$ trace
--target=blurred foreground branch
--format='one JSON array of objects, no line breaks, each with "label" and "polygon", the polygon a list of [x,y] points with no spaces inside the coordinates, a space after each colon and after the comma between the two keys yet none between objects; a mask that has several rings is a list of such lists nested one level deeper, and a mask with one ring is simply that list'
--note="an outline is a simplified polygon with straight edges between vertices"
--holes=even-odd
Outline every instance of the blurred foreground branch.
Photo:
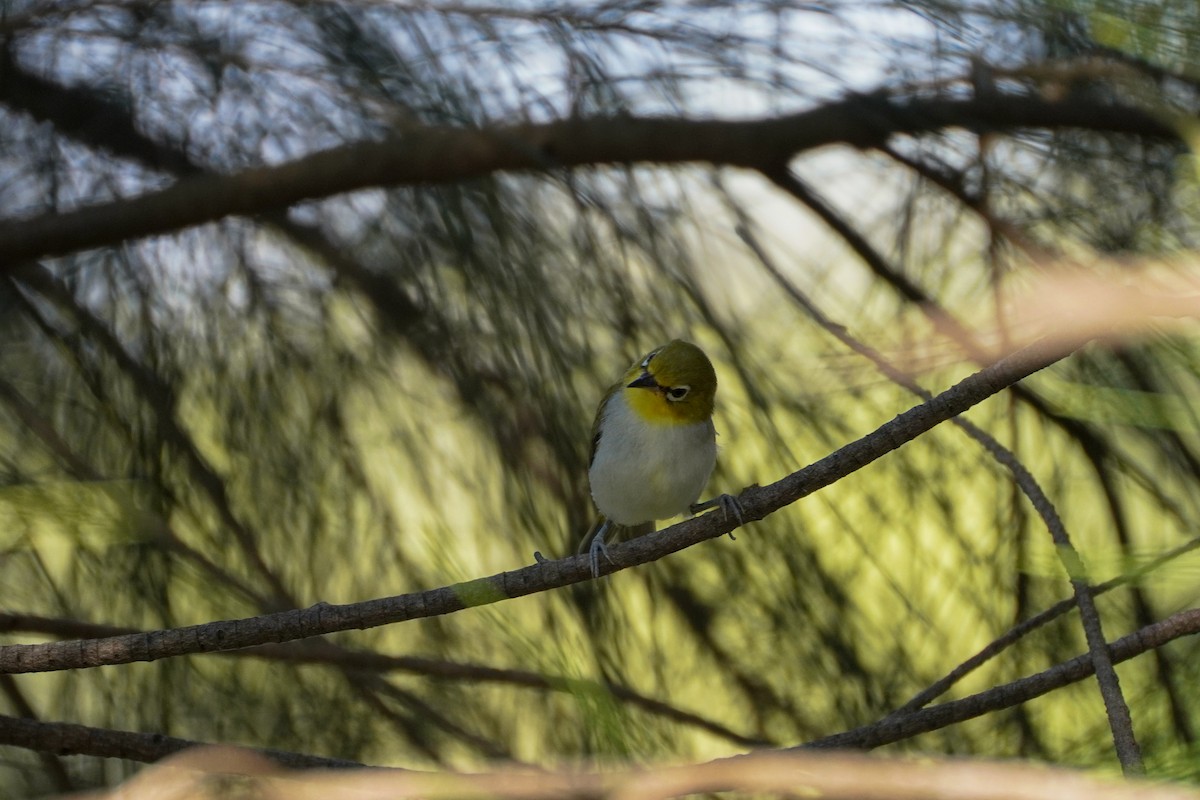
[{"label": "blurred foreground branch", "polygon": [[324,800],[408,797],[441,798],[484,796],[495,798],[621,798],[625,800],[656,800],[717,791],[736,790],[770,796],[818,796],[831,799],[856,798],[987,800],[1015,797],[1054,800],[1198,800],[1200,792],[1173,785],[1105,780],[1070,771],[984,761],[883,759],[845,754],[804,754],[743,756],[705,764],[595,772],[562,771],[533,773],[506,771],[470,775],[445,773],[424,774],[374,770],[293,773],[284,771],[247,751],[211,748],[189,752],[144,772],[108,796],[131,800],[163,796],[228,797],[229,780],[237,776],[239,792],[262,798],[320,798]]}]

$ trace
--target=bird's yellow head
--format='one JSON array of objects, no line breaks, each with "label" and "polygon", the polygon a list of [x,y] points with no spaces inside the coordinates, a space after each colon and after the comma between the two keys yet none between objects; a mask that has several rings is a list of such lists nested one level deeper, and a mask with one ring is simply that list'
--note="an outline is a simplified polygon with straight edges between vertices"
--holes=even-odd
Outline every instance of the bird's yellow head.
[{"label": "bird's yellow head", "polygon": [[712,417],[717,382],[715,371],[709,359],[699,347],[688,342],[676,339],[652,351],[629,369],[622,383],[624,394],[632,409],[647,421],[662,424],[687,424],[703,422]]}]

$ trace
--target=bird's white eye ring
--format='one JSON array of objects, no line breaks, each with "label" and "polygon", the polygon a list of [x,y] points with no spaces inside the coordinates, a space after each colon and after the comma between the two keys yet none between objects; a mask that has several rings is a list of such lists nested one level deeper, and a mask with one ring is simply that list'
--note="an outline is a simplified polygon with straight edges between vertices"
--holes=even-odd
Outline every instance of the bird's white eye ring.
[{"label": "bird's white eye ring", "polygon": [[649,364],[657,354],[658,354],[659,350],[654,350],[647,355],[641,364],[641,367],[644,369],[648,368]]},{"label": "bird's white eye ring", "polygon": [[667,399],[671,401],[676,402],[683,400],[688,394],[690,390],[690,386],[684,385],[683,386],[671,387],[666,392]]}]

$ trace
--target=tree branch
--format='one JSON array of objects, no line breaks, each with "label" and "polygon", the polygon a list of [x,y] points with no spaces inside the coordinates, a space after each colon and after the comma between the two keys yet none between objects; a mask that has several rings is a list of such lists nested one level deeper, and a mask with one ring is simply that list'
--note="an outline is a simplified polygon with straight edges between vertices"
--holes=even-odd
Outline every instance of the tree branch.
[{"label": "tree branch", "polygon": [[[838,233],[875,273],[925,313],[932,324],[962,346],[978,362],[986,352],[975,343],[971,332],[891,264],[857,231],[786,168],[767,173],[767,177],[806,206]],[[1121,547],[1128,549],[1122,506],[1111,480],[1102,463],[1112,446],[1079,421],[1052,411],[1040,397],[1024,386],[1014,386],[1014,397],[1028,404],[1078,442],[1093,466],[1110,506]],[[919,161],[906,157],[889,146],[882,148],[890,157],[937,185],[980,216],[994,234],[1000,234],[1022,250],[1034,256],[1040,251],[1022,232],[991,214],[982,199],[968,194],[959,181]],[[1033,625],[1016,627],[905,704],[902,710],[923,706],[966,674],[1050,618],[1043,613]],[[1123,721],[1129,716],[1114,673],[1106,669],[1098,675],[1122,762],[1136,765],[1140,760],[1131,727]],[[1180,709],[1169,660],[1164,651],[1155,652],[1159,672],[1168,691],[1176,727],[1187,741],[1192,741],[1190,727]],[[1066,537],[1060,519],[1039,487],[1033,484],[1034,494],[1022,487],[1057,539]],[[993,440],[991,444],[967,430],[1007,466],[1009,460],[1019,487],[1025,470],[1013,454]],[[1076,593],[1086,631],[1099,631],[1099,620],[1082,607],[1092,605],[1091,594],[1097,593],[1094,586],[1086,598]],[[1132,589],[1140,626],[1153,622],[1144,595],[1136,584]],[[845,343],[844,330],[827,322],[820,323]],[[1091,637],[1093,652],[1103,662],[1104,657],[1099,637]],[[806,299],[800,303],[812,315],[821,315]],[[777,281],[783,281],[777,270],[767,265]],[[1064,613],[1076,604],[1065,600]],[[1148,488],[1156,492],[1156,483],[1148,481]],[[1158,499],[1166,505],[1166,498],[1158,491]]]},{"label": "tree branch", "polygon": [[[141,762],[154,762],[190,747],[195,747],[206,743],[155,733],[147,733],[100,728],[61,722],[48,722],[0,715],[0,745],[16,746],[59,755],[84,755],[123,759]],[[349,768],[364,766],[358,762],[271,749],[253,749],[259,753],[282,765],[297,767]]]},{"label": "tree branch", "polygon": [[497,173],[616,164],[652,163],[661,164],[704,163],[769,170],[805,151],[836,143],[864,148],[881,147],[895,134],[917,135],[957,127],[980,132],[1072,128],[1163,138],[1179,137],[1170,124],[1137,108],[1096,102],[1074,96],[1054,102],[1034,96],[997,94],[976,99],[898,98],[878,93],[854,96],[797,114],[756,120],[703,120],[633,117],[578,119],[483,129],[413,126],[384,141],[356,143],[323,151],[281,165],[253,168],[229,175],[199,175],[183,179],[166,189],[60,214],[49,214],[0,224],[0,272],[10,272],[23,262],[169,232],[235,215],[252,215],[310,200],[370,187],[433,184],[463,181]]}]

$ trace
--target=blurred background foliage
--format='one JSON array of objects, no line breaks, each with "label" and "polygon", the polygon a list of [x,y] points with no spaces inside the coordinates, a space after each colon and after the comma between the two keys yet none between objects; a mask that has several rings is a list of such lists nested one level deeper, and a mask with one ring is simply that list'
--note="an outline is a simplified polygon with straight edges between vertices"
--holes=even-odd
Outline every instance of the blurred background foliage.
[{"label": "blurred background foliage", "polygon": [[[32,264],[0,284],[0,571],[4,611],[153,629],[430,588],[568,553],[591,520],[585,465],[592,413],[603,391],[633,358],[674,335],[700,342],[718,365],[721,458],[711,493],[773,481],[863,434],[917,402],[828,335],[779,280],[938,390],[975,368],[959,344],[934,333],[933,308],[994,331],[996,309],[1036,264],[1000,234],[1009,230],[1045,253],[1156,257],[1195,249],[1199,232],[1194,155],[1177,145],[1074,132],[979,138],[953,129],[870,154],[836,148],[802,156],[792,166],[814,193],[807,205],[744,173],[690,169],[592,169],[356,193]],[[325,665],[215,655],[15,679],[0,686],[8,713],[417,767],[473,767],[498,757],[548,765],[574,758],[641,761],[712,757],[761,743],[796,744],[882,717],[1010,626],[1070,594],[1045,529],[1002,469],[958,430],[945,425],[848,479],[738,533],[600,582],[399,626],[331,637],[332,646],[426,657],[426,667],[382,675]],[[622,113],[739,116],[798,111],[858,90],[959,93],[980,63],[1008,90],[1077,93],[1190,115],[1200,81],[1200,10],[1189,0],[870,0],[703,2],[200,2],[196,0],[0,1],[0,217],[12,220],[135,195],[193,174],[230,172],[420,125],[474,126]],[[1196,405],[1199,358],[1190,338],[1176,334],[1085,351],[969,415],[1012,448],[1046,488],[1098,579],[1121,574],[1192,538],[1200,521]],[[1092,682],[894,747],[1112,766],[1111,744],[1099,695]],[[1157,774],[1189,774],[1197,720],[1195,645],[1184,641],[1119,668],[1141,742]],[[1197,562],[1183,557],[1099,601],[1110,638],[1195,602]],[[0,783],[33,792],[116,781],[136,765],[90,758],[51,759],[0,748]],[[954,689],[956,697],[1040,669],[1085,649],[1071,614],[1018,644]],[[530,688],[504,674],[453,678],[455,663],[551,676],[557,689]],[[781,275],[764,268],[734,235],[739,219],[768,247]],[[713,723],[704,725],[606,691],[617,684]],[[871,266],[826,219],[837,218],[880,256]],[[44,640],[50,628],[6,633],[3,642]],[[1117,281],[1129,276],[1112,260],[1092,264]]]}]

